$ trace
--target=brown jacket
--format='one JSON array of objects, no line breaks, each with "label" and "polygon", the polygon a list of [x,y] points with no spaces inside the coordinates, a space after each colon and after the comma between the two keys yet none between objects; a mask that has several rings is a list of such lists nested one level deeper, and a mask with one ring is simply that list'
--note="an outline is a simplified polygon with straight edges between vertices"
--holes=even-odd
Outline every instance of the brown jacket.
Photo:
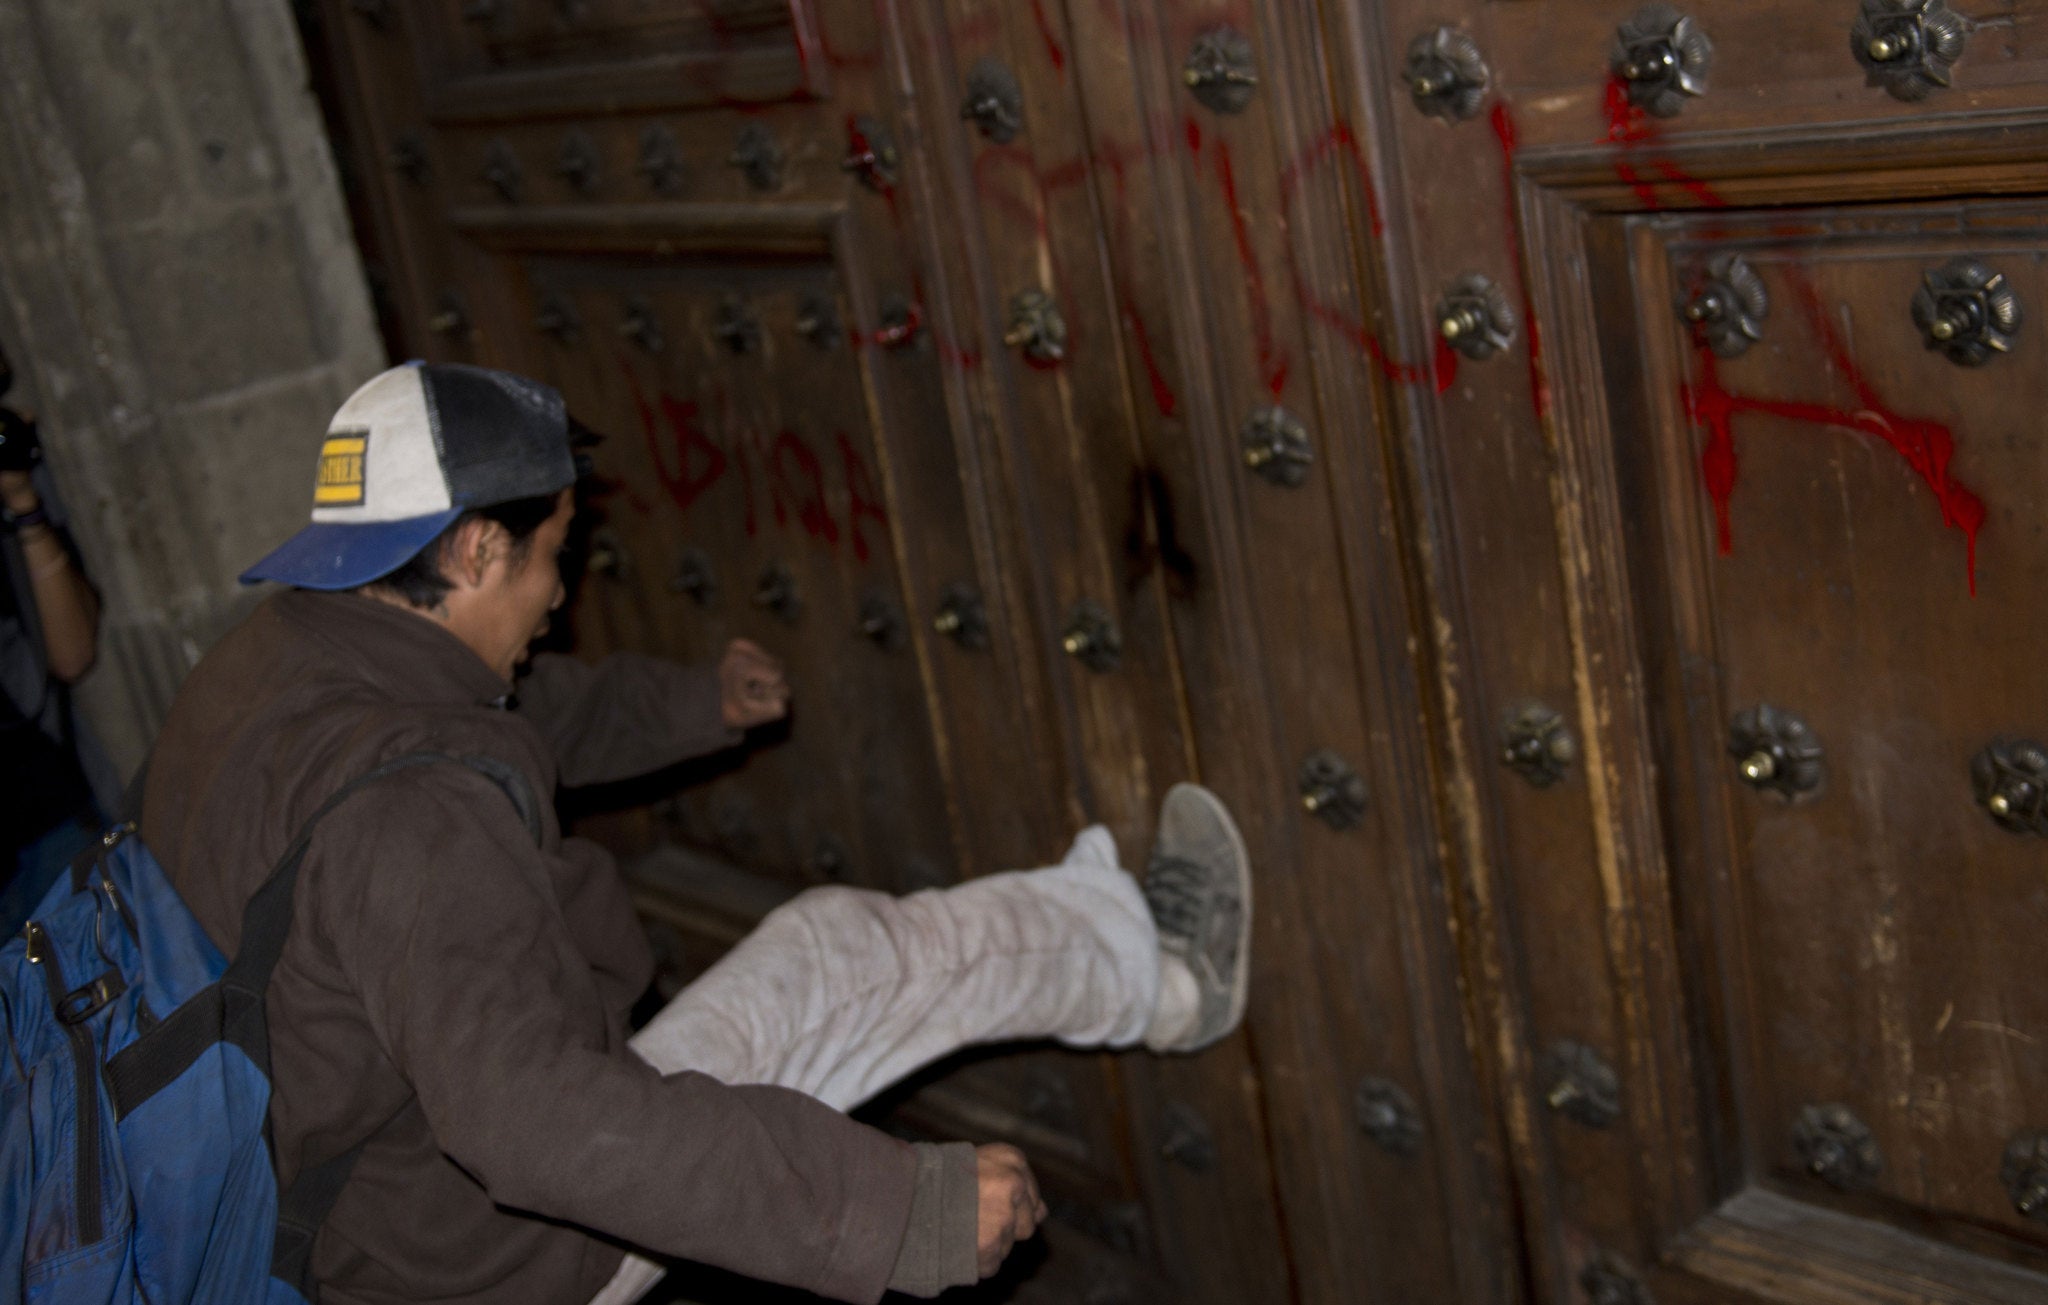
[{"label": "brown jacket", "polygon": [[720,724],[714,676],[622,653],[599,670],[559,656],[540,658],[508,711],[505,684],[449,632],[421,616],[356,596],[290,591],[271,598],[202,660],[181,690],[151,759],[141,831],[214,941],[234,954],[244,905],[306,817],[333,791],[387,759],[414,750],[486,754],[523,771],[544,809],[538,848],[508,798],[487,779],[460,765],[420,767],[385,779],[347,801],[321,824],[299,880],[293,928],[268,996],[275,1090],[271,1114],[281,1179],[370,1139],[317,1244],[314,1263],[327,1302],[585,1303],[613,1274],[622,1252],[584,1227],[650,1248],[860,1302],[880,1297],[904,1239],[921,1161],[913,1149],[791,1090],[658,1075],[627,1050],[624,1012],[650,979],[651,960],[615,866],[595,844],[562,837],[549,801],[557,786],[622,778],[736,741]]}]

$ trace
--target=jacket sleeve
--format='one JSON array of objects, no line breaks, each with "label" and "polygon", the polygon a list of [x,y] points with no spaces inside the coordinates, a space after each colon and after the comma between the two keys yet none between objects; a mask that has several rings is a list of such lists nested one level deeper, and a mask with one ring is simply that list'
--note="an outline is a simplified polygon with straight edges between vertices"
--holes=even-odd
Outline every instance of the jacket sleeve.
[{"label": "jacket sleeve", "polygon": [[573,1223],[652,1249],[853,1302],[875,1302],[891,1277],[910,1216],[919,1163],[912,1148],[794,1091],[766,1086],[728,1086],[697,1072],[662,1077],[612,1038],[587,964],[570,941],[549,889],[550,866],[489,780],[450,766],[379,786],[352,801],[370,803],[374,819],[338,811],[315,843],[314,858],[352,873],[324,873],[309,861],[306,883],[316,884],[314,928],[332,945],[382,1047],[411,1085],[440,1148],[502,1205]]},{"label": "jacket sleeve", "polygon": [[620,651],[594,665],[560,654],[538,654],[517,686],[518,714],[532,723],[555,752],[563,785],[570,787],[627,779],[738,744],[744,736],[723,724],[715,667],[688,667],[660,658]]}]

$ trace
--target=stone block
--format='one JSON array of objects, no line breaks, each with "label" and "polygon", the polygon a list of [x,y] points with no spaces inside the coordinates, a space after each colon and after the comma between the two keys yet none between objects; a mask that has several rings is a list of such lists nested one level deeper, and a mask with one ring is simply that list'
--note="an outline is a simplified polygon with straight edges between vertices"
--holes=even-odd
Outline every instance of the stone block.
[{"label": "stone block", "polygon": [[185,193],[182,156],[166,91],[185,72],[167,65],[156,43],[156,12],[177,10],[142,0],[110,0],[92,5],[46,0],[35,7],[39,62],[97,212],[108,226],[150,221],[178,207]]},{"label": "stone block", "polygon": [[280,183],[280,169],[262,102],[257,96],[238,30],[217,2],[161,6],[157,18],[163,55],[181,72],[169,95],[180,107],[190,152],[187,168],[202,192],[224,198],[246,198],[276,191]]},{"label": "stone block", "polygon": [[232,212],[207,229],[150,231],[106,239],[106,251],[116,280],[122,285],[130,328],[154,386],[164,399],[186,401],[238,388],[255,379],[302,371],[321,361],[303,279],[294,213],[286,208],[270,207]]},{"label": "stone block", "polygon": [[170,458],[178,466],[182,492],[188,499],[183,516],[206,536],[206,547],[195,550],[195,560],[207,573],[191,578],[218,592],[234,593],[239,573],[306,523],[311,507],[314,469],[322,436],[338,402],[331,374],[325,368],[296,379],[274,382],[175,412],[166,421]]}]

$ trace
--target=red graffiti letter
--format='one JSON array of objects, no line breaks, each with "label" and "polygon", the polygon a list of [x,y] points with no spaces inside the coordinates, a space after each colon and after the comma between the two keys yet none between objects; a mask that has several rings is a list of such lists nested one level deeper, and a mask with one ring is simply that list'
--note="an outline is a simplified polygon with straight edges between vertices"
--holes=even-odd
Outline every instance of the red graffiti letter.
[{"label": "red graffiti letter", "polygon": [[786,524],[784,501],[785,493],[794,502],[800,523],[812,537],[836,544],[838,529],[827,506],[824,493],[822,465],[816,454],[792,432],[785,430],[776,437],[769,460],[772,490],[778,524]]},{"label": "red graffiti letter", "polygon": [[848,527],[857,561],[865,562],[869,559],[870,549],[861,532],[860,525],[862,516],[870,517],[887,533],[887,513],[874,489],[866,466],[856,446],[843,430],[834,434],[844,466],[849,500]]}]

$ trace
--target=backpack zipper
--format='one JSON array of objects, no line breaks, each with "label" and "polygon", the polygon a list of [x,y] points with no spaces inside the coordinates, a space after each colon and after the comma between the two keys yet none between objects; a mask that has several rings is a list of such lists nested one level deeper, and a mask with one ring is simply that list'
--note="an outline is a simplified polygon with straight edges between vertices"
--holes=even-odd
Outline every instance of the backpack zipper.
[{"label": "backpack zipper", "polygon": [[77,1163],[75,1184],[80,1244],[87,1247],[101,1241],[103,1234],[100,1164],[101,1135],[92,1038],[86,1027],[61,1019],[67,990],[61,966],[40,923],[32,921],[26,927],[27,959],[42,969],[54,1012],[58,1014],[71,1042],[74,1061],[77,1119]]}]

